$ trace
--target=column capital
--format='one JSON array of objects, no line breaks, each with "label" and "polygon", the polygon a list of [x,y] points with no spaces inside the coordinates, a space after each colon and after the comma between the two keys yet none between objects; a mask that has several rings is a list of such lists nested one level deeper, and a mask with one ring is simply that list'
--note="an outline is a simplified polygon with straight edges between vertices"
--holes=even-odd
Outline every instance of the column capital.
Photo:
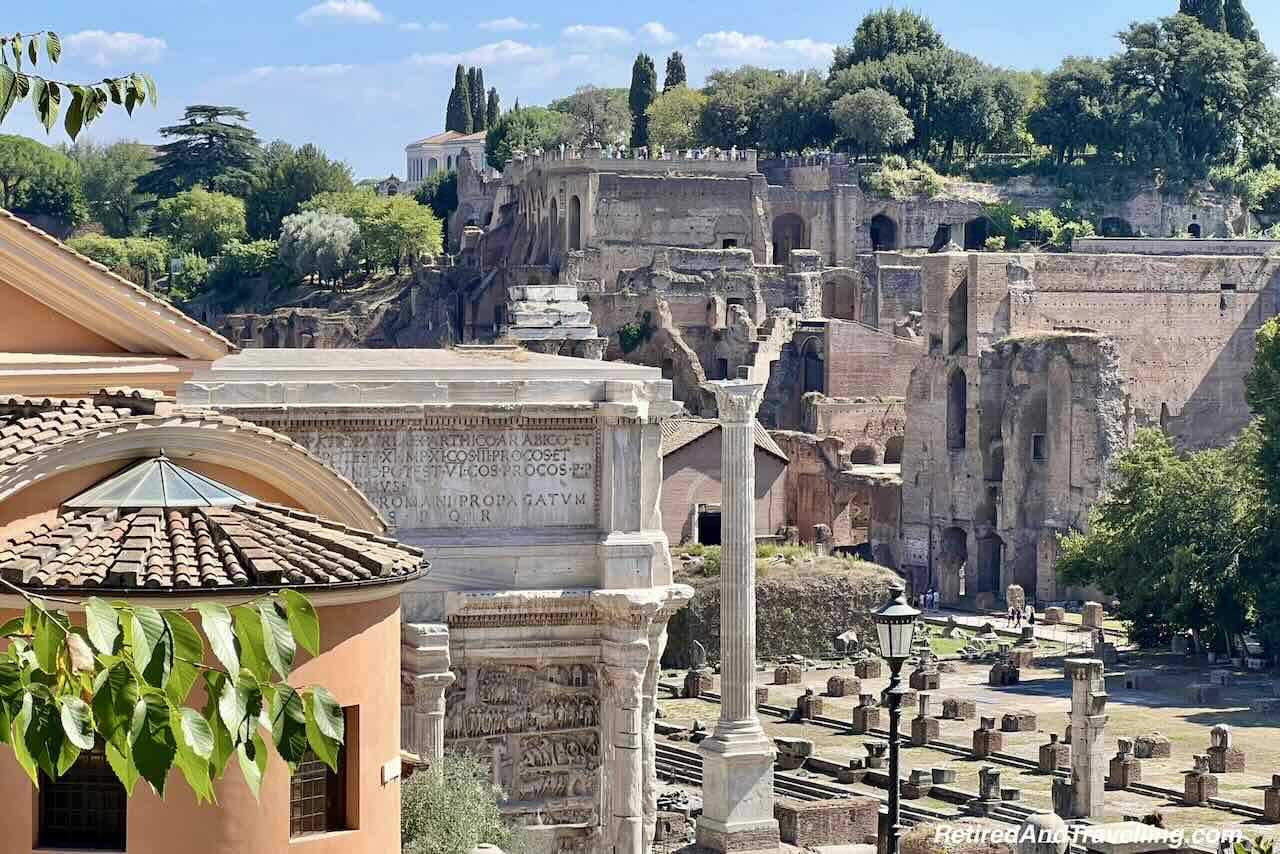
[{"label": "column capital", "polygon": [[753,423],[762,401],[765,385],[747,380],[728,380],[708,383],[716,397],[718,414],[722,423]]}]

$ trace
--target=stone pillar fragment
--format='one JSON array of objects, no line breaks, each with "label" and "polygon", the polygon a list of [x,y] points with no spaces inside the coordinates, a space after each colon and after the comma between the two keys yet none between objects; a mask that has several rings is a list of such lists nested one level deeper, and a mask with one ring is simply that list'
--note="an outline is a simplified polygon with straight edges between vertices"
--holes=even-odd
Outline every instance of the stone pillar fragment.
[{"label": "stone pillar fragment", "polygon": [[778,823],[774,816],[773,768],[777,750],[764,732],[756,712],[754,695],[756,610],[755,593],[755,422],[765,385],[748,381],[727,381],[714,384],[722,433],[721,486],[722,490],[721,617],[721,714],[713,735],[698,746],[703,758],[703,813],[697,822],[697,846],[716,852],[776,852],[780,849]]},{"label": "stone pillar fragment", "polygon": [[1105,712],[1107,697],[1103,676],[1104,668],[1102,661],[1094,659],[1068,659],[1065,664],[1066,675],[1072,682],[1071,724],[1072,728],[1072,798],[1070,818],[1101,818],[1105,811],[1105,776],[1107,768],[1105,753],[1105,738],[1107,719]]},{"label": "stone pillar fragment", "polygon": [[402,707],[402,749],[417,756],[432,769],[433,773],[438,772],[444,746],[445,692],[456,679],[450,668],[449,636],[447,626],[441,624],[407,623],[402,625],[401,667],[404,692],[406,702]]}]

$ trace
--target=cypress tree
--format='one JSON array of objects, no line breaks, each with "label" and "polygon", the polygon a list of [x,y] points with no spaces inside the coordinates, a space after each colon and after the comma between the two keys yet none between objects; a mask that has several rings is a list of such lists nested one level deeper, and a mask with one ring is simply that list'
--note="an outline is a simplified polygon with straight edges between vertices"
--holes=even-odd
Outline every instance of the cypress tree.
[{"label": "cypress tree", "polygon": [[1225,0],[1225,23],[1227,31],[1233,38],[1245,42],[1255,42],[1260,41],[1260,37],[1249,13],[1245,8],[1243,0]]},{"label": "cypress tree", "polygon": [[1201,7],[1200,21],[1205,28],[1217,32],[1226,32],[1226,20],[1223,0],[1202,0]]},{"label": "cypress tree", "polygon": [[678,51],[674,51],[667,59],[663,89],[664,93],[678,86],[686,84],[687,80],[686,68],[682,54]]},{"label": "cypress tree", "polygon": [[461,133],[468,134],[473,132],[473,122],[470,107],[470,98],[465,69],[460,63],[456,69],[454,86],[449,98],[446,117],[446,131],[455,131]]},{"label": "cypress tree", "polygon": [[480,132],[488,129],[486,95],[482,67],[471,68],[468,75],[469,90],[474,132]]},{"label": "cypress tree", "polygon": [[489,88],[486,110],[487,131],[491,129],[496,125],[501,113],[499,97],[496,88]]},{"label": "cypress tree", "polygon": [[649,124],[647,110],[657,96],[657,80],[655,64],[647,54],[640,53],[633,64],[632,77],[628,101],[633,120],[630,142],[631,147],[640,147],[647,146],[649,141]]}]

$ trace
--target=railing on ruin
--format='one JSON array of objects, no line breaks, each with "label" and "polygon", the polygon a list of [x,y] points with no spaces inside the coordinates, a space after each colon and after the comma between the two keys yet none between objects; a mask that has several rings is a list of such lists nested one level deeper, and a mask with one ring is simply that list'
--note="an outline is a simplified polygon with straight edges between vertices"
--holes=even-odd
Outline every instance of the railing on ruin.
[{"label": "railing on ruin", "polygon": [[508,173],[513,169],[520,172],[556,164],[589,161],[607,163],[610,167],[626,169],[628,164],[638,168],[652,168],[661,164],[679,164],[680,169],[715,171],[726,168],[735,171],[754,172],[757,164],[758,152],[753,149],[723,149],[712,147],[667,150],[663,148],[611,146],[607,147],[573,148],[563,147],[549,151],[539,150],[530,153],[518,152],[513,155],[508,165]]}]

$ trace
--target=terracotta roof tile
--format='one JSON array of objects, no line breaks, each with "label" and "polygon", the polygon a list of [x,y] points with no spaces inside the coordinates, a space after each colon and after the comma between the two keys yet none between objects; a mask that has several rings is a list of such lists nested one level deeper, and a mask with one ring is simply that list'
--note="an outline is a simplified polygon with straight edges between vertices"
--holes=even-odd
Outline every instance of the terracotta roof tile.
[{"label": "terracotta roof tile", "polygon": [[[664,457],[697,440],[720,427],[720,422],[716,419],[690,418],[668,418],[661,423],[662,437],[660,453]],[[754,439],[757,448],[775,456],[785,462],[789,462],[788,458],[762,425],[757,421],[754,426]]]}]

